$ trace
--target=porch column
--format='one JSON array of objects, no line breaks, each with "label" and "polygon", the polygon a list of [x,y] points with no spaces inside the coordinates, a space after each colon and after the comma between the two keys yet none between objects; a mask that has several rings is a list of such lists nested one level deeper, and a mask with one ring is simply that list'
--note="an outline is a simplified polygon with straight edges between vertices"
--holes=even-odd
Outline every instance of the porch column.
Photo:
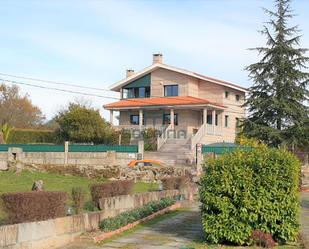
[{"label": "porch column", "polygon": [[225,127],[225,113],[226,112],[222,111],[221,116],[221,122],[222,130],[223,132],[223,128]]},{"label": "porch column", "polygon": [[170,120],[171,128],[174,129],[174,109],[170,109]]},{"label": "porch column", "polygon": [[113,125],[113,118],[114,120],[113,110],[110,110],[110,124]]},{"label": "porch column", "polygon": [[207,122],[207,108],[204,108],[203,111],[203,124],[206,124]]},{"label": "porch column", "polygon": [[139,111],[139,129],[142,130],[143,124],[143,111],[141,108]]},{"label": "porch column", "polygon": [[216,114],[216,110],[214,110],[216,109],[212,110],[212,120],[213,134],[215,134],[215,128]]}]

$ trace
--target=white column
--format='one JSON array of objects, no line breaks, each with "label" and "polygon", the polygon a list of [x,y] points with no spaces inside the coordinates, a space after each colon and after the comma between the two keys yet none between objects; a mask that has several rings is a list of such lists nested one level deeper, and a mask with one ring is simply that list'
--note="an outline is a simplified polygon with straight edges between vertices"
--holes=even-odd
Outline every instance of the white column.
[{"label": "white column", "polygon": [[213,134],[215,134],[215,126],[216,114],[216,110],[214,110],[216,109],[212,110],[212,122]]},{"label": "white column", "polygon": [[139,129],[142,130],[143,124],[143,111],[141,108],[139,111]]},{"label": "white column", "polygon": [[170,120],[171,128],[174,129],[174,109],[170,109]]},{"label": "white column", "polygon": [[222,111],[221,116],[221,122],[222,130],[223,132],[223,128],[225,127],[225,113],[226,112]]},{"label": "white column", "polygon": [[203,124],[206,124],[207,122],[207,108],[204,108],[203,111]]},{"label": "white column", "polygon": [[114,117],[113,114],[113,110],[110,110],[110,124],[113,125],[113,121]]}]

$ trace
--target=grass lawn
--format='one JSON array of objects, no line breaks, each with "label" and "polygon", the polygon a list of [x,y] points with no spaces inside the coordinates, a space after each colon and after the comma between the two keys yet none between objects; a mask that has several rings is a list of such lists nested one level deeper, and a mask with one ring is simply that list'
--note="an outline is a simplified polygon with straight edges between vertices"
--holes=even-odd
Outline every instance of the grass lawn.
[{"label": "grass lawn", "polygon": [[[82,187],[86,192],[87,196],[87,200],[91,200],[89,185],[96,183],[102,183],[107,181],[104,179],[90,179],[82,177],[55,174],[51,173],[43,172],[36,172],[22,171],[19,175],[14,172],[6,172],[0,171],[0,195],[4,193],[13,192],[18,192],[31,191],[32,184],[36,180],[43,180],[44,184],[45,190],[52,191],[64,191],[68,193],[70,198],[72,187]],[[146,192],[158,189],[158,185],[155,183],[149,183],[137,182],[134,186],[134,193]],[[0,205],[0,223],[4,216],[4,213]]]}]

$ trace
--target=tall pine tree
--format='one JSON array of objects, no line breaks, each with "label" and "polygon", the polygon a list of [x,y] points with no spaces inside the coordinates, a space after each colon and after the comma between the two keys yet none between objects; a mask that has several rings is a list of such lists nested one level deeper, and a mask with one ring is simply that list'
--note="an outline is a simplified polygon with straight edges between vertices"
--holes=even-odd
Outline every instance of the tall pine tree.
[{"label": "tall pine tree", "polygon": [[265,47],[252,48],[262,57],[260,61],[251,65],[246,68],[249,72],[249,77],[254,83],[250,90],[248,98],[245,105],[248,109],[248,118],[244,121],[243,130],[244,134],[250,137],[255,137],[273,146],[286,145],[298,145],[302,143],[305,129],[308,124],[305,120],[308,119],[308,107],[305,102],[308,101],[308,91],[309,75],[306,71],[309,58],[305,56],[307,49],[301,48],[299,43],[300,39],[299,31],[297,26],[288,27],[288,20],[294,16],[290,6],[290,0],[275,0],[276,11],[272,11],[265,9],[265,12],[270,15],[270,19],[260,32],[267,38]]}]

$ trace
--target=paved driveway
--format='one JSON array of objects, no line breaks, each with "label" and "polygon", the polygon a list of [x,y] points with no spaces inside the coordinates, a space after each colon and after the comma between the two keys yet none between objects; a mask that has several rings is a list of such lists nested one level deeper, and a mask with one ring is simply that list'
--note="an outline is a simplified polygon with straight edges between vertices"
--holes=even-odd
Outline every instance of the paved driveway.
[{"label": "paved driveway", "polygon": [[69,249],[115,249],[177,249],[181,248],[193,241],[201,240],[203,234],[202,229],[200,215],[197,203],[186,211],[182,211],[175,215],[160,221],[152,225],[135,231],[126,236],[121,236],[110,242],[104,243],[100,245],[80,244],[81,243],[65,248]]},{"label": "paved driveway", "polygon": [[[87,243],[80,243],[66,247],[66,249],[175,249],[186,248],[184,247],[194,241],[200,241],[203,235],[198,205],[196,204],[188,209],[188,210],[180,212],[174,216],[162,220],[154,224],[141,229],[138,229],[128,235],[121,236],[109,242],[96,245]],[[302,232],[309,242],[309,193],[302,193],[301,211],[300,220]]]}]

